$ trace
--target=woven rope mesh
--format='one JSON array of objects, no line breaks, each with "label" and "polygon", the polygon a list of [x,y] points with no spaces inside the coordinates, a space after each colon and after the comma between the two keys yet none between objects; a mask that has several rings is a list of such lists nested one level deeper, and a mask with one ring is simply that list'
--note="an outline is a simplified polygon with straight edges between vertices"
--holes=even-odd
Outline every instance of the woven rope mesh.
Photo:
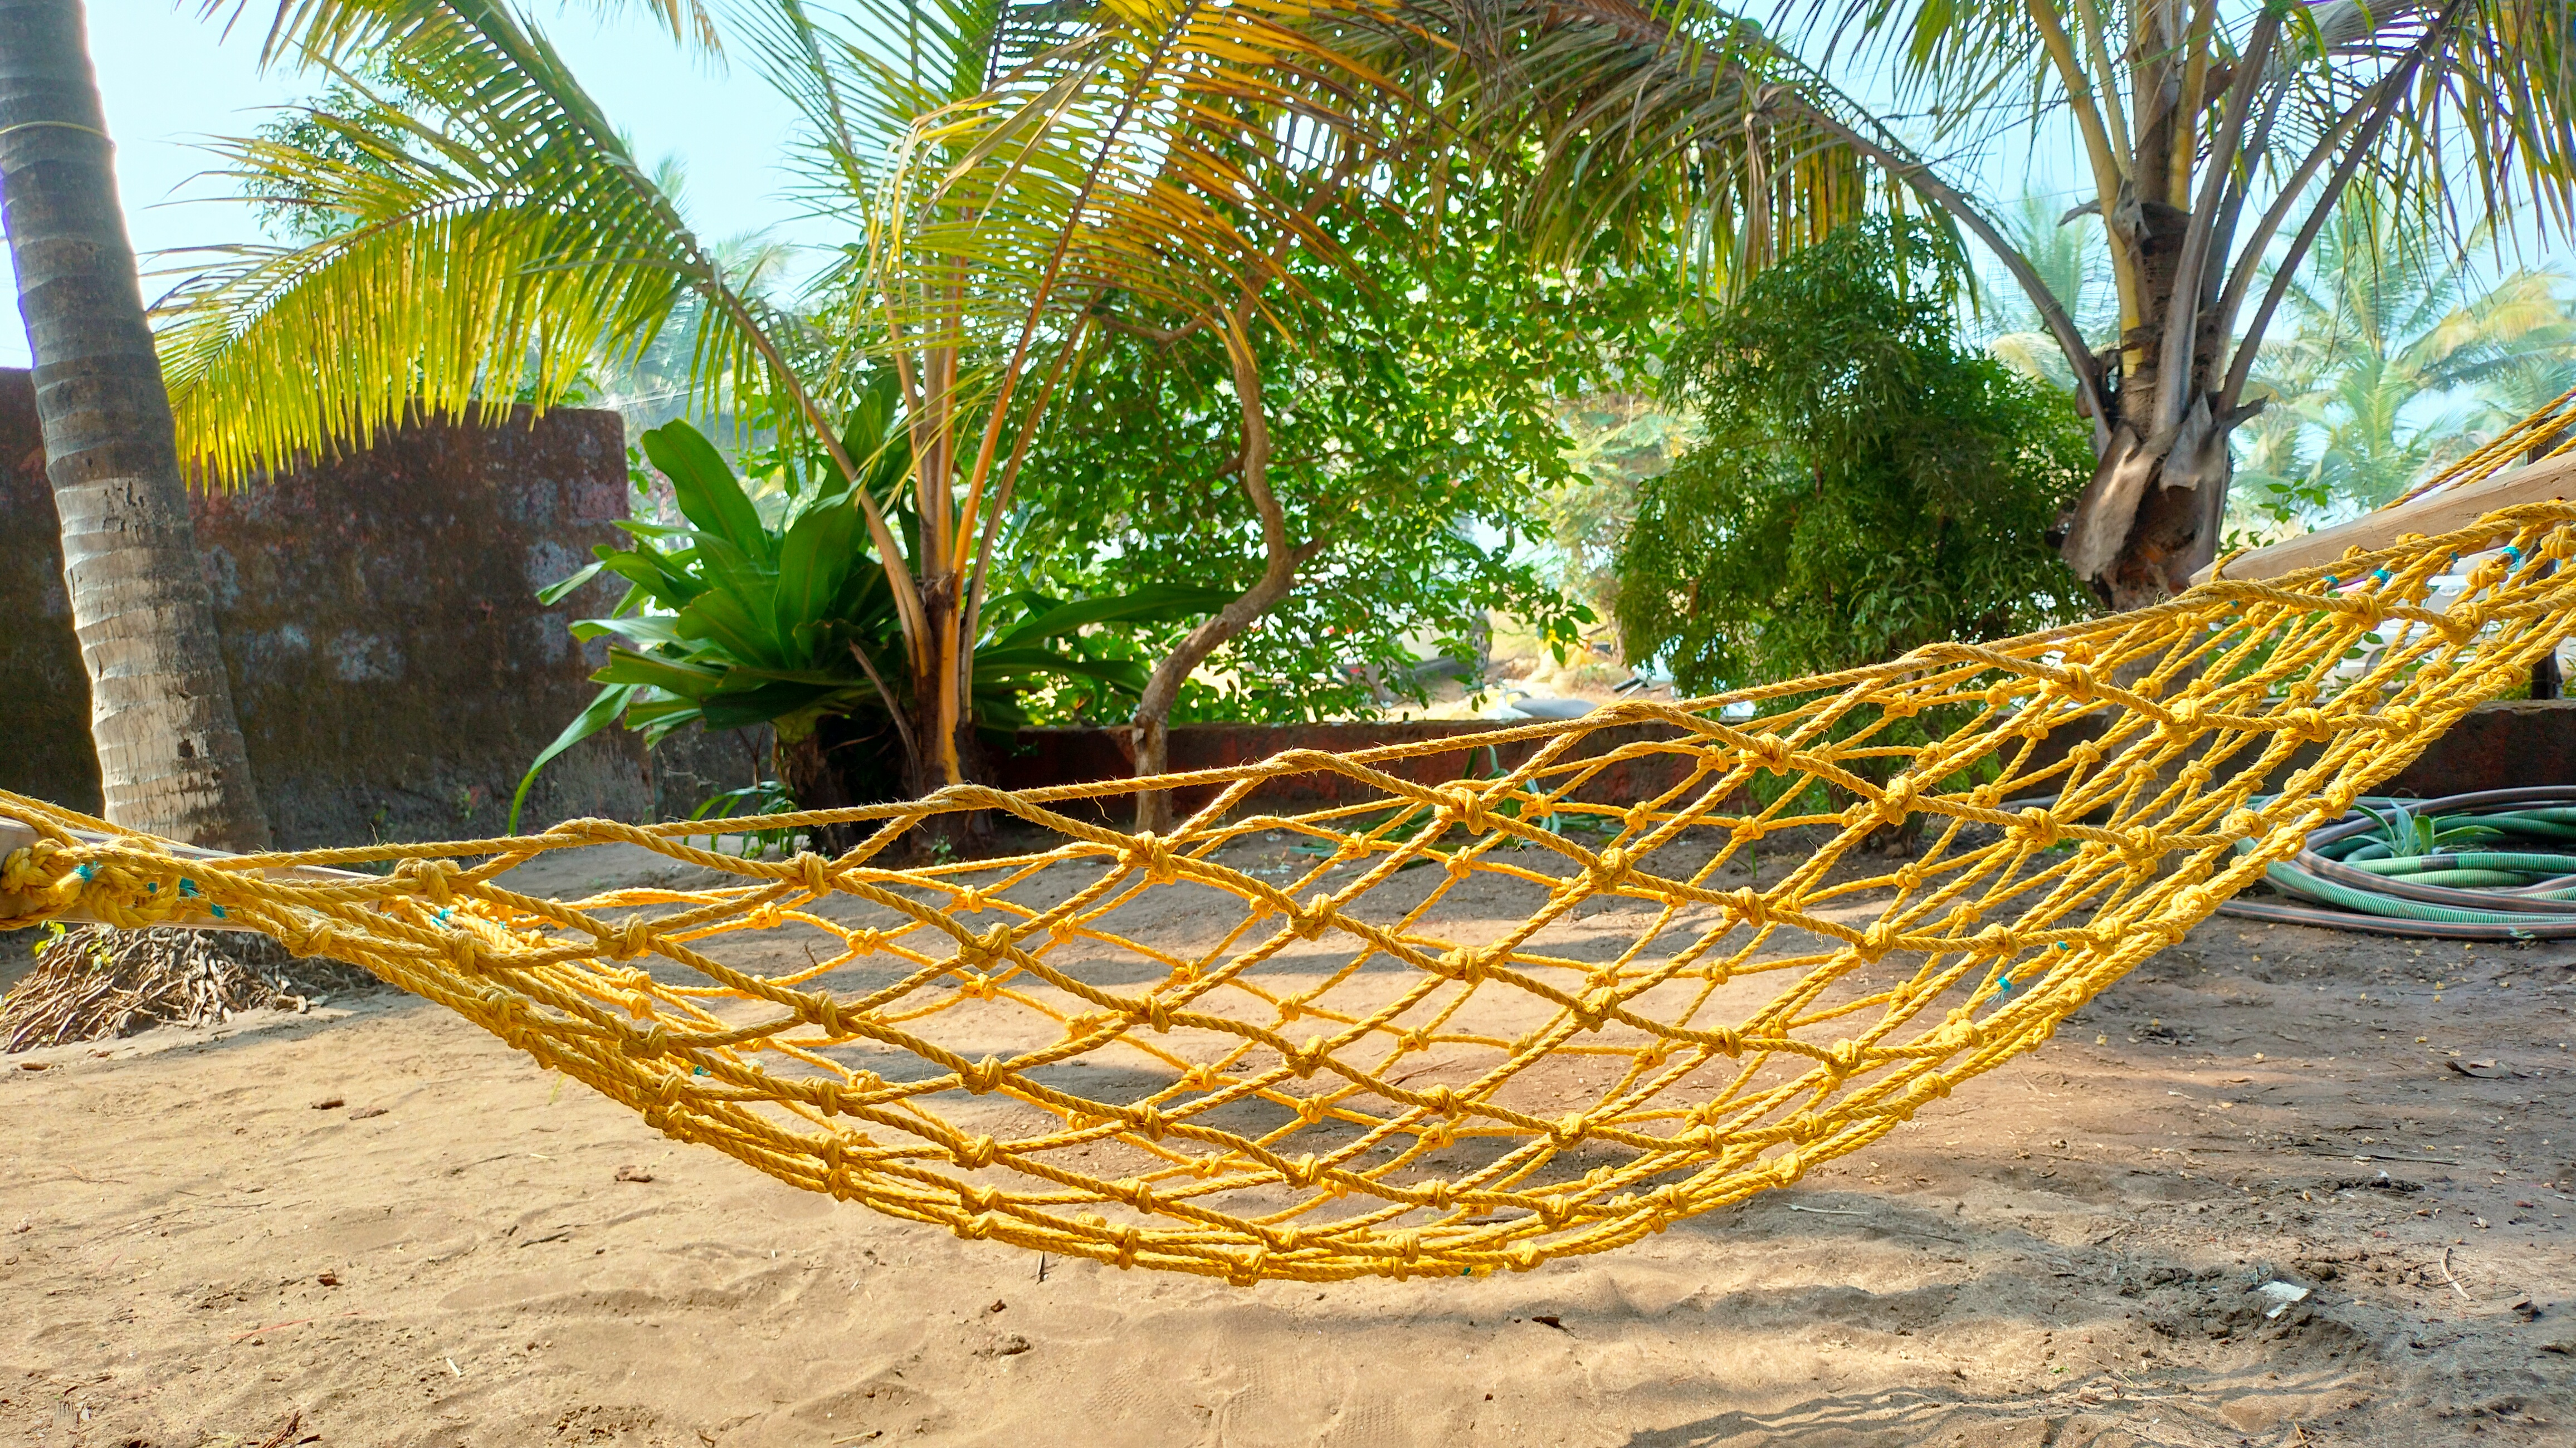
[{"label": "woven rope mesh", "polygon": [[[1884,666],[1675,706],[1621,704],[1572,723],[1479,736],[1527,755],[1500,775],[1411,779],[1407,761],[1457,744],[1280,758],[1166,781],[1214,794],[1168,837],[1134,836],[1097,821],[1133,782],[1008,794],[962,787],[919,802],[798,819],[875,822],[872,840],[840,858],[743,859],[689,846],[683,830],[579,820],[534,837],[208,859],[6,794],[0,812],[42,836],[0,870],[1,924],[83,910],[124,925],[223,916],[435,1000],[685,1141],[707,1144],[785,1181],[980,1240],[1238,1280],[1475,1273],[1603,1250],[1771,1187],[1876,1139],[1968,1079],[2042,1043],[2069,1013],[2187,930],[2553,647],[2576,605],[2568,505],[2550,503],[2276,584],[2216,582],[2160,607],[1991,646],[1936,645]],[[537,856],[617,841],[718,873],[722,884],[538,899],[494,879]],[[933,813],[982,810],[1017,817],[1034,843],[1009,857],[900,869],[906,834]],[[1273,814],[1264,795],[1329,774],[1344,799],[1328,809]],[[1611,802],[1618,779],[1657,781],[1644,797]]]}]

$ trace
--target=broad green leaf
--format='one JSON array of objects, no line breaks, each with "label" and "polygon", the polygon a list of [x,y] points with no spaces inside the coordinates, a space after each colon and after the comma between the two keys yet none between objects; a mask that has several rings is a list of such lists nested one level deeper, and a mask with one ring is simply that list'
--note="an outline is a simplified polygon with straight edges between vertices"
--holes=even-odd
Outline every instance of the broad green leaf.
[{"label": "broad green leaf", "polygon": [[555,757],[613,723],[637,693],[635,686],[619,684],[605,688],[535,759],[515,790],[505,828],[506,832],[515,834],[521,809],[539,771]]},{"label": "broad green leaf", "polygon": [[720,452],[687,422],[676,420],[642,434],[642,444],[648,458],[671,482],[679,508],[701,533],[715,534],[766,567],[774,562],[771,552],[773,536],[763,524],[759,511]]}]

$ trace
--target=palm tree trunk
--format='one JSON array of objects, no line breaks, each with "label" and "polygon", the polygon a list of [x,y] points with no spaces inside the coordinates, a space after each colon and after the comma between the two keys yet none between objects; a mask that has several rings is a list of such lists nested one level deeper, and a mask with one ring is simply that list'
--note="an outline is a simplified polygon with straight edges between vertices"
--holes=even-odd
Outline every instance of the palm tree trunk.
[{"label": "palm tree trunk", "polygon": [[2144,314],[2155,321],[2124,340],[2116,389],[2106,390],[2105,434],[2095,476],[2077,505],[2062,553],[2078,575],[2093,583],[2105,603],[2121,611],[2147,606],[2188,588],[2189,576],[2217,555],[2232,470],[2227,434],[2251,412],[2228,408],[2221,393],[2224,339],[2214,328],[2196,327],[2178,375],[2165,377],[2158,344],[2164,332],[2215,301],[2215,272],[2187,286],[2176,265],[2190,217],[2177,208],[2147,202],[2130,225]]},{"label": "palm tree trunk", "polygon": [[264,849],[270,836],[246,760],[178,463],[169,404],[144,313],[135,263],[118,204],[102,108],[87,54],[79,0],[0,0],[0,202],[32,354],[38,411],[63,538],[66,582],[92,694],[93,725],[108,819],[189,843],[236,849]]}]

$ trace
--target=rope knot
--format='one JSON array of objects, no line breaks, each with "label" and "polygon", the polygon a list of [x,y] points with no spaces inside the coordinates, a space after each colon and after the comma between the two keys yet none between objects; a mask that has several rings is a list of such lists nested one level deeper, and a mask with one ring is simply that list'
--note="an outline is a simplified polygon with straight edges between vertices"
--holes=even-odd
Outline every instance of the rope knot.
[{"label": "rope knot", "polygon": [[1289,917],[1289,927],[1297,937],[1311,941],[1320,938],[1331,922],[1334,908],[1330,899],[1325,893],[1319,892],[1309,898],[1305,905],[1292,911]]},{"label": "rope knot", "polygon": [[809,895],[820,896],[832,893],[833,879],[829,861],[819,854],[809,851],[801,851],[787,863],[792,875]]},{"label": "rope knot", "polygon": [[1619,995],[1613,986],[1604,984],[1585,995],[1572,1012],[1584,1031],[1598,1031],[1603,1023],[1618,1010],[1621,1003]]},{"label": "rope knot", "polygon": [[2044,850],[2058,844],[2060,837],[2060,823],[2046,809],[2038,806],[2032,806],[2020,811],[2021,824],[2019,828],[2032,848]]},{"label": "rope knot", "polygon": [[1860,1041],[1852,1039],[1846,1039],[1837,1043],[1829,1054],[1828,1066],[1833,1075],[1838,1078],[1849,1076],[1861,1066],[1864,1050]]},{"label": "rope knot", "polygon": [[851,1034],[845,1027],[841,1014],[839,1002],[829,994],[819,994],[812,998],[805,1016],[821,1028],[827,1037],[838,1038]]},{"label": "rope knot", "polygon": [[12,852],[0,864],[0,892],[15,894],[37,894],[49,889],[68,871],[47,869],[52,859],[63,852],[63,847],[54,840],[40,839],[35,843]]},{"label": "rope knot", "polygon": [[1791,745],[1775,736],[1763,735],[1750,740],[1743,748],[1744,755],[1763,769],[1776,774],[1786,774],[1794,771],[1794,751]]},{"label": "rope knot", "polygon": [[1170,840],[1150,831],[1138,834],[1121,852],[1122,865],[1143,872],[1149,884],[1166,884],[1177,878]]},{"label": "rope knot", "polygon": [[408,858],[396,865],[394,880],[409,893],[424,897],[434,906],[445,907],[451,903],[453,881],[461,872],[452,860]]},{"label": "rope knot", "polygon": [[639,915],[629,915],[609,933],[599,936],[602,951],[610,958],[619,961],[631,959],[646,952],[651,944],[650,924]]},{"label": "rope knot", "polygon": [[1898,943],[1899,932],[1888,920],[1881,919],[1874,922],[1863,932],[1857,948],[1860,955],[1865,961],[1874,963]]},{"label": "rope knot", "polygon": [[1912,812],[1918,793],[1918,785],[1908,773],[1900,772],[1890,778],[1881,788],[1877,811],[1878,818],[1883,824],[1898,825]]},{"label": "rope knot", "polygon": [[1767,901],[1763,894],[1752,886],[1746,886],[1724,896],[1725,901],[1743,920],[1748,926],[1758,929],[1768,923]]},{"label": "rope knot", "polygon": [[317,917],[305,916],[296,920],[290,928],[286,941],[289,949],[299,957],[333,956],[340,944],[339,937],[327,922]]},{"label": "rope knot", "polygon": [[1473,947],[1459,946],[1437,957],[1433,965],[1434,972],[1449,979],[1471,984],[1479,982],[1485,978],[1490,963],[1487,951]]},{"label": "rope knot", "polygon": [[991,1135],[979,1135],[966,1140],[952,1148],[951,1155],[958,1165],[970,1170],[981,1170],[993,1164],[999,1147]]},{"label": "rope knot", "polygon": [[1472,834],[1483,834],[1489,832],[1491,824],[1483,792],[1468,784],[1461,783],[1447,786],[1440,792],[1449,810],[1461,825]]},{"label": "rope knot", "polygon": [[1309,1037],[1302,1046],[1286,1052],[1286,1063],[1295,1075],[1302,1079],[1311,1077],[1329,1053],[1325,1040],[1319,1035]]},{"label": "rope knot", "polygon": [[1588,1123],[1580,1113],[1570,1113],[1557,1120],[1548,1127],[1552,1143],[1561,1148],[1570,1147],[1583,1138],[1588,1128]]},{"label": "rope knot", "polygon": [[2170,848],[2163,831],[2150,828],[2142,831],[2125,841],[2120,848],[2126,863],[2127,872],[2131,877],[2142,878],[2153,874]]},{"label": "rope knot", "polygon": [[648,1028],[639,1032],[628,1032],[624,1044],[627,1054],[638,1059],[653,1059],[664,1055],[669,1047],[669,1031],[664,1023],[657,1021]]},{"label": "rope knot", "polygon": [[960,1069],[961,1080],[968,1093],[977,1095],[988,1094],[999,1085],[1004,1073],[1003,1063],[996,1057],[989,1055],[978,1061]]},{"label": "rope knot", "polygon": [[1599,854],[1587,867],[1588,888],[1594,893],[1605,893],[1615,890],[1628,875],[1632,867],[1631,857],[1625,849],[1615,846]]},{"label": "rope knot", "polygon": [[959,955],[960,966],[1006,960],[1014,939],[1012,930],[1007,924],[995,926],[974,939],[972,943],[961,948]]}]

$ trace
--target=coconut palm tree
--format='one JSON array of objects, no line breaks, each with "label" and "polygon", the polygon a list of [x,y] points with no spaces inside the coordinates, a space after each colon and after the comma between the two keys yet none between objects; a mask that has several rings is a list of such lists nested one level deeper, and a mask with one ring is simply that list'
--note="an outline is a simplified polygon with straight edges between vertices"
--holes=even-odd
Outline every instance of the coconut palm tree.
[{"label": "coconut palm tree", "polygon": [[[877,376],[894,377],[909,459],[902,488],[860,498],[869,547],[886,573],[906,650],[907,674],[882,686],[903,715],[918,792],[961,781],[973,767],[966,689],[996,541],[1034,428],[1105,314],[1243,341],[1262,325],[1291,249],[1320,243],[1314,217],[1337,188],[1395,150],[1383,130],[1405,107],[1367,53],[1410,43],[1399,27],[1335,27],[1298,0],[1176,0],[1083,12],[990,0],[777,0],[742,8],[736,43],[808,119],[799,154],[814,210],[847,223],[851,241],[793,321],[764,306],[696,235],[532,22],[508,0],[281,0],[263,52],[269,62],[325,67],[361,88],[360,65],[399,77],[404,99],[348,121],[318,114],[328,145],[259,137],[229,143],[235,169],[269,195],[295,195],[346,219],[303,244],[237,249],[181,290],[164,341],[185,453],[216,478],[237,478],[279,459],[356,444],[415,410],[489,415],[516,398],[559,401],[594,358],[646,355],[677,318],[689,326],[690,382],[710,414],[751,393],[828,455],[843,478],[871,475],[844,445],[849,410]],[[704,17],[666,0],[650,10],[681,41],[714,43]]]},{"label": "coconut palm tree", "polygon": [[[2068,367],[2093,432],[2098,471],[2074,513],[2063,551],[2076,570],[2122,607],[2162,596],[2213,555],[2230,474],[2228,435],[2261,407],[2246,391],[2262,342],[2297,272],[2356,180],[2365,180],[2447,235],[2537,200],[2538,225],[2555,235],[2576,211],[2576,11],[2559,0],[2377,0],[2235,7],[2194,0],[1778,0],[1758,19],[1717,0],[1417,0],[1453,18],[1443,26],[1488,77],[1483,112],[1536,132],[1549,161],[1533,202],[1574,249],[1631,232],[1638,198],[1756,167],[1755,182],[1866,162],[1871,177],[1991,248],[2029,299]],[[2068,140],[2090,196],[2062,220],[2099,230],[2118,295],[2118,337],[2098,352],[2064,296],[1973,185],[1974,168],[2000,144],[2042,145]],[[1761,216],[1701,208],[1744,224],[1719,228],[1752,240],[1812,229],[1812,210],[1784,188]],[[1806,190],[1839,205],[1844,187]]]},{"label": "coconut palm tree", "polygon": [[269,836],[237,723],[174,443],[172,418],[117,197],[105,119],[88,57],[79,0],[0,0],[0,199],[35,369],[37,406],[63,541],[66,585],[92,693],[92,722],[108,819],[186,842],[237,849],[265,848]]}]

